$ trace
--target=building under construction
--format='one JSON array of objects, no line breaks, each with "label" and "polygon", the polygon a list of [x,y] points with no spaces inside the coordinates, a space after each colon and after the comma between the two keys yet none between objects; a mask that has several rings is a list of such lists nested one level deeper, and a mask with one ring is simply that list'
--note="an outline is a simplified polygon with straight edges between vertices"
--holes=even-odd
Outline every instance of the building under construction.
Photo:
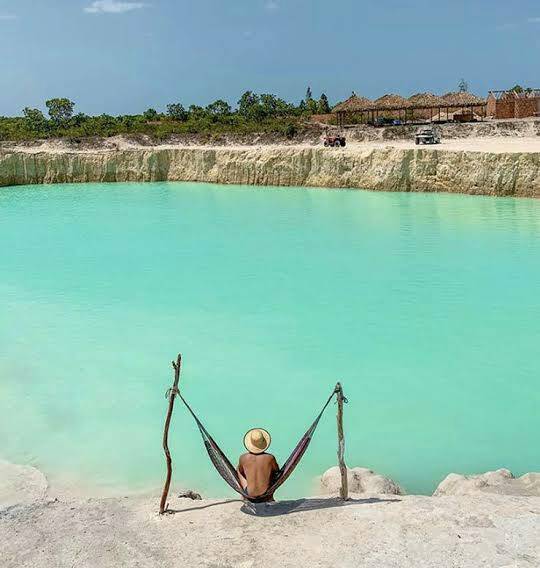
[{"label": "building under construction", "polygon": [[528,117],[540,116],[540,89],[527,89],[522,91],[511,90],[505,91],[489,91],[486,112],[488,116],[498,119],[527,118]]}]

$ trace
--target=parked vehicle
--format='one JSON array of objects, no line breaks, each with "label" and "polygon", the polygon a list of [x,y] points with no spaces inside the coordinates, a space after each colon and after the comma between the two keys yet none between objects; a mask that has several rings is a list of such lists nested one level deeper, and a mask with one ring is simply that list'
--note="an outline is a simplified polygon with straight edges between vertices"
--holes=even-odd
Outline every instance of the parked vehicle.
[{"label": "parked vehicle", "polygon": [[393,125],[393,119],[385,117],[377,117],[374,122],[373,125],[376,127],[380,127],[389,126]]},{"label": "parked vehicle", "polygon": [[399,126],[403,125],[403,123],[401,119],[390,118],[386,117],[379,117],[372,123],[375,127],[394,126]]},{"label": "parked vehicle", "polygon": [[346,137],[338,134],[332,135],[326,134],[324,138],[323,143],[325,147],[345,147],[346,143]]},{"label": "parked vehicle", "polygon": [[421,126],[417,131],[415,137],[415,142],[417,145],[422,144],[439,144],[441,141],[441,136],[440,131],[436,127],[430,126]]}]

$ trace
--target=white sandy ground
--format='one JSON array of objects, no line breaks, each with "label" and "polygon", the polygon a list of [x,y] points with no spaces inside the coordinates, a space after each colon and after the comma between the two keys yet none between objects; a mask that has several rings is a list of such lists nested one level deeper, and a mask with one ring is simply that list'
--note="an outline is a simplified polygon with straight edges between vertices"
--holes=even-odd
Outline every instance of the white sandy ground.
[{"label": "white sandy ground", "polygon": [[415,149],[458,151],[489,153],[540,153],[540,137],[487,137],[485,138],[467,138],[443,139],[441,144],[433,145],[415,145],[414,140],[406,141],[401,140],[360,143],[352,143],[347,146],[352,150],[373,148],[392,147],[406,149]]},{"label": "white sandy ground", "polygon": [[437,497],[380,495],[355,497],[345,504],[334,498],[317,498],[246,507],[241,501],[215,500],[191,501],[171,495],[170,506],[173,512],[162,517],[157,514],[158,498],[146,496],[102,499],[74,499],[43,492],[43,480],[35,469],[5,464],[0,469],[0,567],[5,568],[135,568],[188,567],[225,568],[316,567],[417,568],[537,568],[540,564],[540,498],[489,494]]},{"label": "white sandy ground", "polygon": [[[487,153],[540,153],[540,137],[501,137],[492,137],[479,137],[444,139],[441,144],[416,146],[413,140],[395,140],[356,142],[352,141],[347,144],[346,148],[325,148],[324,150],[330,152],[362,152],[387,147],[427,150],[476,152]],[[277,148],[288,148],[292,149],[313,148],[311,144],[283,145],[239,145],[231,144],[226,146],[214,145],[195,146],[181,145],[172,145],[140,146],[121,137],[115,137],[108,140],[110,146],[106,148],[85,149],[77,149],[69,148],[61,141],[45,141],[39,145],[28,147],[15,144],[4,146],[4,151],[11,150],[24,153],[38,153],[42,152],[53,153],[107,153],[119,150],[138,150],[188,148],[208,148],[247,149],[256,148],[262,152],[275,150]]]}]

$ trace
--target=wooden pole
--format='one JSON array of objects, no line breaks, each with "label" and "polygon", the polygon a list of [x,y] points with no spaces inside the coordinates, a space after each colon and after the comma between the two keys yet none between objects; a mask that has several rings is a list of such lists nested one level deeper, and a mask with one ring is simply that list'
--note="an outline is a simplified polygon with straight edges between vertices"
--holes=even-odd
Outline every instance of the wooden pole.
[{"label": "wooden pole", "polygon": [[167,499],[170,487],[172,475],[172,460],[168,445],[168,434],[173,411],[174,407],[175,397],[178,391],[178,386],[180,377],[181,363],[181,354],[179,354],[176,361],[172,361],[172,365],[174,370],[174,379],[173,386],[167,391],[168,407],[164,428],[163,437],[163,447],[165,455],[167,470],[167,474],[161,498],[159,514],[161,515],[166,512],[168,506]]},{"label": "wooden pole", "polygon": [[348,500],[348,487],[347,470],[344,459],[344,452],[345,446],[343,426],[343,404],[345,400],[341,384],[338,382],[336,386],[337,402],[337,422],[338,444],[338,449],[337,454],[341,477],[340,499],[344,500]]}]

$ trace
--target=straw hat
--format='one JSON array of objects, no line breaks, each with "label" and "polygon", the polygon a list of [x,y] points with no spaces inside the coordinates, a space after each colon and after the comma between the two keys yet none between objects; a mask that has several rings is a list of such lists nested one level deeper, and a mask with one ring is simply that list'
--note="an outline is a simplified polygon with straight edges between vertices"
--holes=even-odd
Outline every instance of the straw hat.
[{"label": "straw hat", "polygon": [[249,452],[254,454],[258,454],[262,453],[266,451],[270,445],[271,441],[271,437],[269,433],[265,430],[260,428],[250,429],[245,435],[244,438],[244,444],[246,448]]}]

